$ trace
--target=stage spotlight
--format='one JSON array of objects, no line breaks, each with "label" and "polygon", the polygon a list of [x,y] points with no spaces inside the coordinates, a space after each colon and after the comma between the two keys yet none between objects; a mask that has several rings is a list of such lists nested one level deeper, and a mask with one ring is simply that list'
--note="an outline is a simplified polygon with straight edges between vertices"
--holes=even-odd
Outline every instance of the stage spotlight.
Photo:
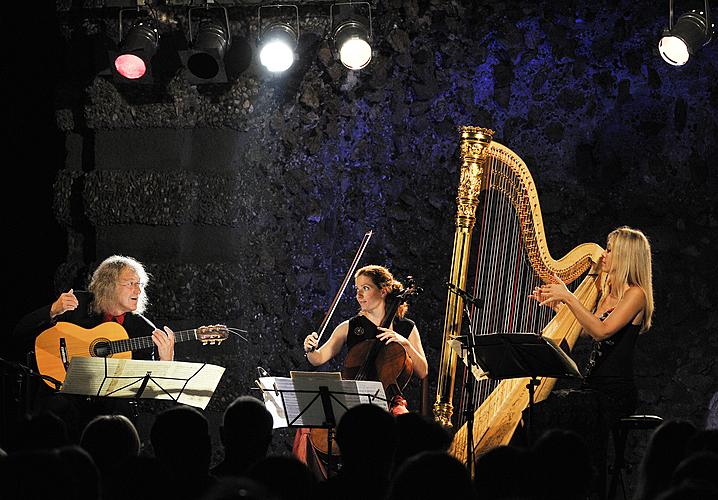
[{"label": "stage spotlight", "polygon": [[[367,2],[334,3],[330,8],[330,14],[332,25],[331,34],[335,50],[339,59],[346,68],[353,70],[358,70],[367,66],[371,60],[372,56],[371,40],[372,36],[371,5]],[[367,6],[368,17],[362,17],[356,9],[360,6]],[[334,7],[338,7],[338,12],[335,19]],[[350,12],[341,13],[342,9]]]},{"label": "stage spotlight", "polygon": [[673,26],[673,0],[669,1],[669,27],[663,33],[658,45],[659,52],[662,58],[668,63],[675,66],[685,65],[692,56],[703,46],[708,44],[712,39],[715,27],[711,21],[708,1],[705,0],[705,8],[704,12],[693,10],[680,16]]},{"label": "stage spotlight", "polygon": [[136,20],[124,38],[122,38],[122,11],[120,11],[120,33],[121,41],[118,52],[114,53],[112,60],[112,65],[116,74],[123,79],[130,81],[149,81],[150,62],[156,53],[159,45],[159,34],[156,21],[151,17],[144,17]]},{"label": "stage spotlight", "polygon": [[[299,32],[299,20],[298,7],[291,5],[270,5],[259,7],[259,35],[258,42],[260,63],[267,68],[270,72],[277,73],[285,71],[291,67],[296,57],[295,52],[298,44]],[[262,23],[261,10],[264,8],[294,8],[296,12],[296,29],[285,21],[274,21],[262,28]]]},{"label": "stage spotlight", "polygon": [[181,51],[180,57],[185,68],[185,77],[192,83],[223,83],[227,81],[227,77],[224,65],[224,57],[231,44],[231,36],[227,11],[225,7],[216,7],[224,12],[222,21],[212,17],[205,17],[200,20],[196,36],[192,35],[192,10],[199,8],[206,10],[210,7],[197,7],[189,9],[188,16],[190,50]]}]

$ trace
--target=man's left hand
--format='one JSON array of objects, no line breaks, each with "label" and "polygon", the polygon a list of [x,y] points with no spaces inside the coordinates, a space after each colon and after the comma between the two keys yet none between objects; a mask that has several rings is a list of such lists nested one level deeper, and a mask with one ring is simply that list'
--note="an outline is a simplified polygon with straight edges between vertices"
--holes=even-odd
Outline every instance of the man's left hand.
[{"label": "man's left hand", "polygon": [[174,352],[175,336],[173,331],[169,327],[165,326],[163,331],[159,329],[154,330],[152,334],[152,339],[158,350],[160,360],[168,361],[172,361],[174,357]]}]

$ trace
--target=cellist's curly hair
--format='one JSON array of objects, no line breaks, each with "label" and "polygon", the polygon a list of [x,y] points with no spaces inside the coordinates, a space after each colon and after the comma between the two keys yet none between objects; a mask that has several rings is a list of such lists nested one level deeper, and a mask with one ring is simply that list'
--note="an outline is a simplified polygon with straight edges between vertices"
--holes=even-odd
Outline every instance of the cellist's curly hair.
[{"label": "cellist's curly hair", "polygon": [[[377,265],[367,265],[356,271],[354,275],[355,279],[363,275],[367,276],[380,290],[385,291],[387,295],[394,295],[399,293],[404,290],[403,284],[394,278],[391,272],[385,267]],[[400,305],[397,311],[397,316],[403,318],[408,309],[408,305],[405,303]]]}]

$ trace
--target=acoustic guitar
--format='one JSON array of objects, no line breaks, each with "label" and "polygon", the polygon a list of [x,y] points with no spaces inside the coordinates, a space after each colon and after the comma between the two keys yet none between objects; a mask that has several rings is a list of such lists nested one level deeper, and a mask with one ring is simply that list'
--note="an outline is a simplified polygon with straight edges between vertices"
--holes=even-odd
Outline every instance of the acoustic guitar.
[{"label": "acoustic guitar", "polygon": [[[130,359],[133,351],[155,346],[151,336],[130,338],[125,330],[119,323],[107,322],[90,329],[84,328],[68,322],[59,322],[42,333],[35,339],[35,356],[39,373],[64,382],[69,363],[73,356],[96,357],[112,357]],[[175,332],[175,343],[191,340],[198,340],[204,344],[219,344],[228,337],[229,329],[224,325],[210,325],[194,329]],[[52,382],[44,380],[50,387],[55,388]]]}]

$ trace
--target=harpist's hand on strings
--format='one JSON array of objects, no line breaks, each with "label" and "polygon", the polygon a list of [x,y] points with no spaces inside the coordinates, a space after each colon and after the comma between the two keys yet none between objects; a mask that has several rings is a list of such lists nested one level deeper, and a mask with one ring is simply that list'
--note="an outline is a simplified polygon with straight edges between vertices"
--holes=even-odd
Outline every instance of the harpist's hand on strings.
[{"label": "harpist's hand on strings", "polygon": [[532,297],[539,301],[541,305],[546,305],[555,309],[562,303],[566,302],[573,294],[567,287],[566,284],[555,274],[553,275],[554,283],[545,284],[534,290]]},{"label": "harpist's hand on strings", "polygon": [[570,294],[571,293],[561,279],[556,275],[552,276],[557,282],[535,287],[532,294],[528,296],[539,302],[539,305],[544,305],[549,307],[556,311],[560,308],[559,307],[565,300],[561,297],[566,297],[566,293]]},{"label": "harpist's hand on strings", "polygon": [[78,300],[74,294],[72,288],[69,291],[61,294],[55,302],[51,305],[50,312],[50,317],[51,319],[68,311],[76,309],[79,303]]},{"label": "harpist's hand on strings", "polygon": [[394,331],[386,328],[378,327],[376,328],[381,332],[375,337],[386,344],[393,342],[397,342],[406,348],[410,345],[408,339],[400,335]]}]

